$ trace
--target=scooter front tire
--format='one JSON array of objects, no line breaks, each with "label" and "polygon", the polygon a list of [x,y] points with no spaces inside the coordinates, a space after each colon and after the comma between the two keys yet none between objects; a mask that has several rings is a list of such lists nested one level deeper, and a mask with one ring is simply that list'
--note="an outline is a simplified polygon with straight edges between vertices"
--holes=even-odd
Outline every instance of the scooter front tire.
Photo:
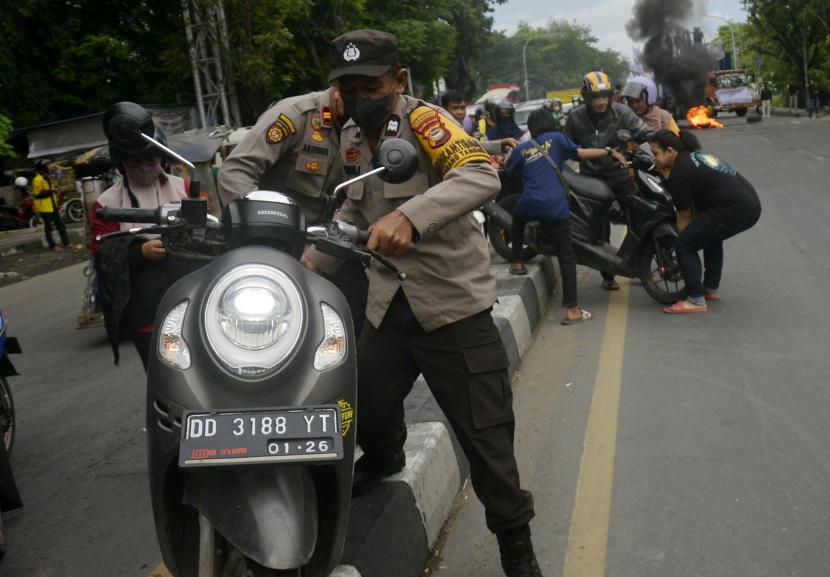
[{"label": "scooter front tire", "polygon": [[659,303],[670,306],[685,296],[685,283],[680,272],[678,259],[672,246],[674,238],[666,236],[656,239],[649,239],[644,243],[643,248],[638,258],[637,267],[638,275],[646,292]]},{"label": "scooter front tire", "polygon": [[281,570],[270,569],[260,566],[253,561],[244,557],[239,550],[235,549],[228,555],[220,577],[301,577],[301,569]]},{"label": "scooter front tire", "polygon": [[[508,261],[512,261],[512,236],[511,231],[501,226],[492,218],[488,218],[487,223],[487,235],[493,248],[497,254]],[[512,215],[514,212],[519,195],[510,195],[498,201],[499,206]],[[529,246],[525,246],[523,253],[523,261],[527,262],[539,254]]]}]

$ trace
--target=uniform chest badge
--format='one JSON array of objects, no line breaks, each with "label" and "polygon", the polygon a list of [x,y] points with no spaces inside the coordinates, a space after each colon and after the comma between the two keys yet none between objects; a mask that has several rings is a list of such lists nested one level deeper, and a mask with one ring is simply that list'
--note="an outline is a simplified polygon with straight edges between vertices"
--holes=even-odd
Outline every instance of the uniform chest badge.
[{"label": "uniform chest badge", "polygon": [[323,123],[321,117],[319,113],[315,113],[311,118],[311,125],[313,129],[318,131],[323,128]]},{"label": "uniform chest badge", "polygon": [[320,162],[312,160],[306,162],[305,167],[308,170],[312,172],[317,172],[320,170],[321,166]]},{"label": "uniform chest badge", "polygon": [[311,138],[314,142],[321,143],[325,141],[325,137],[320,131],[316,130],[314,130],[311,135]]},{"label": "uniform chest badge", "polygon": [[343,57],[344,61],[349,62],[355,62],[359,60],[360,56],[360,51],[357,46],[353,43],[349,43],[345,49],[343,53]]},{"label": "uniform chest badge", "polygon": [[324,107],[322,110],[322,123],[324,127],[331,127],[333,123],[333,117],[331,111],[329,107]]},{"label": "uniform chest badge", "polygon": [[287,138],[287,133],[286,131],[280,122],[276,122],[266,131],[266,142],[270,144],[275,144],[279,143],[283,141]]},{"label": "uniform chest badge", "polygon": [[386,127],[385,136],[390,137],[397,136],[400,126],[400,119],[397,115],[393,115],[388,122]]},{"label": "uniform chest badge", "polygon": [[360,161],[360,149],[353,147],[351,147],[346,150],[344,155],[344,159],[347,164],[358,164]]}]

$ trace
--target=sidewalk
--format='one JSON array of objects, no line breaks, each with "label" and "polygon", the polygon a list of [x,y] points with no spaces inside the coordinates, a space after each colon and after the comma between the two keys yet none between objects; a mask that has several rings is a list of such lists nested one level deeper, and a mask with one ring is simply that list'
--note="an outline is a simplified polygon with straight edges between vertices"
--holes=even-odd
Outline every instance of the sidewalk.
[{"label": "sidewalk", "polygon": [[[33,229],[28,228],[3,231],[0,231],[0,256],[6,256],[25,252],[47,246],[43,225]],[[79,223],[73,223],[66,226],[68,236],[71,244],[86,244],[83,224]],[[53,231],[53,238],[59,243],[59,236],[57,231]]]},{"label": "sidewalk", "polygon": [[[407,464],[404,471],[385,480],[381,487],[353,500],[347,539],[341,565],[331,577],[418,577],[422,572],[447,520],[451,513],[460,490],[467,481],[468,464],[448,424],[423,379],[419,378],[405,403],[409,434],[406,443]],[[532,343],[532,333],[544,314],[550,298],[556,287],[556,274],[551,257],[539,257],[528,265],[529,274],[524,277],[509,276],[506,263],[496,261],[492,270],[496,277],[499,301],[493,310],[493,316],[508,353],[511,376]]]}]

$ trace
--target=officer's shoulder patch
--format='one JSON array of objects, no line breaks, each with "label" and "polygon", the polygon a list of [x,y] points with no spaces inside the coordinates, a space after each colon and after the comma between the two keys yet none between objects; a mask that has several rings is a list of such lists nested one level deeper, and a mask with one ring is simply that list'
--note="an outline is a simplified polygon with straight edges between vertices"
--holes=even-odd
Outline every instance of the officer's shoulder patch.
[{"label": "officer's shoulder patch", "polygon": [[283,142],[291,136],[297,133],[297,129],[295,121],[284,112],[280,112],[275,120],[266,131],[265,136],[266,142],[270,144],[275,144]]},{"label": "officer's shoulder patch", "polygon": [[433,166],[442,177],[451,170],[472,162],[489,162],[489,156],[478,141],[466,133],[463,128],[430,106],[421,104],[409,113],[409,123],[421,146],[427,153],[432,161]]}]

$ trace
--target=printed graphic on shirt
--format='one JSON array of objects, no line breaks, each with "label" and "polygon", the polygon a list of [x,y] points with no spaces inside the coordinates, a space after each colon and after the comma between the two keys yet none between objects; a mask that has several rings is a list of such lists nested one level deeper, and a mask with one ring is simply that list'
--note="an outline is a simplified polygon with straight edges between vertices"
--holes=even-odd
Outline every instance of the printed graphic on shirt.
[{"label": "printed graphic on shirt", "polygon": [[409,114],[410,125],[423,149],[428,153],[434,168],[438,171],[442,178],[451,170],[472,162],[489,162],[489,156],[478,141],[466,134],[463,128],[447,120],[437,111],[427,106],[419,106]]},{"label": "printed graphic on shirt", "polygon": [[713,155],[700,152],[692,152],[690,155],[692,160],[696,167],[700,167],[702,164],[715,171],[732,176],[737,174],[735,170],[729,165]]}]

